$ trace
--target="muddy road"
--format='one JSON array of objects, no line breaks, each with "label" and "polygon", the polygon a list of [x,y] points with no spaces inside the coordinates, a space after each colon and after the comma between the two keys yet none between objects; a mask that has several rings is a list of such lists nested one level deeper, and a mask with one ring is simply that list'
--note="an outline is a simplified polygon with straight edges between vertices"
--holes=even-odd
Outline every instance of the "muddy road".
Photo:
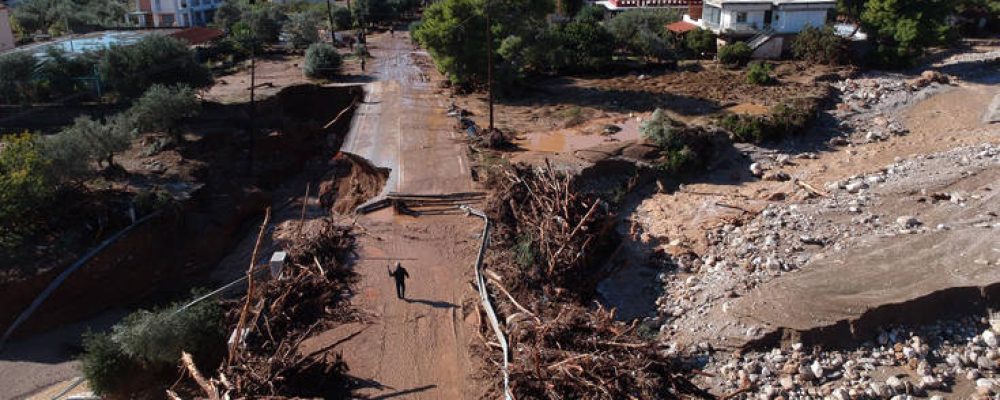
[{"label": "muddy road", "polygon": [[370,49],[373,53],[372,73],[377,80],[367,85],[365,98],[356,111],[350,132],[341,150],[364,157],[377,166],[392,169],[383,193],[393,192],[431,194],[462,192],[472,190],[472,183],[461,137],[453,130],[454,120],[446,116],[447,98],[434,92],[434,88],[441,78],[430,68],[422,69],[419,64],[428,65],[430,58],[424,50],[415,51],[409,40],[400,35],[394,38],[376,36]]},{"label": "muddy road", "polygon": [[[356,268],[361,279],[353,303],[366,315],[366,322],[344,325],[323,333],[303,343],[304,351],[338,344],[332,351],[343,353],[351,374],[363,382],[357,394],[374,398],[402,397],[414,399],[477,398],[482,392],[470,380],[478,361],[469,354],[469,342],[476,336],[466,316],[474,316],[475,308],[469,300],[475,296],[470,286],[482,225],[481,221],[460,214],[413,217],[394,215],[389,208],[357,219],[363,233],[359,240],[360,260]],[[371,36],[369,48],[374,57],[370,65],[375,81],[366,85],[364,102],[358,108],[342,150],[364,157],[378,167],[392,169],[381,195],[393,192],[431,194],[466,192],[474,189],[463,145],[452,127],[454,120],[446,116],[447,98],[434,91],[442,77],[430,67],[427,53],[414,51],[406,34],[398,34],[393,38],[383,34]],[[397,299],[394,284],[386,270],[398,260],[409,272],[405,299]]]}]

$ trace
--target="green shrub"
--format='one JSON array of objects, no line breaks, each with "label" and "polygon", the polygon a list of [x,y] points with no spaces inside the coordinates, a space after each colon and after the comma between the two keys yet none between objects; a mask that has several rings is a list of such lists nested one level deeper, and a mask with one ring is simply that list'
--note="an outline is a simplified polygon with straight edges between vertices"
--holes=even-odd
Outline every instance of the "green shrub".
[{"label": "green shrub", "polygon": [[127,116],[131,121],[134,128],[141,132],[162,132],[175,134],[181,120],[195,116],[200,110],[200,105],[193,89],[183,85],[170,87],[158,84],[150,87],[126,112]]},{"label": "green shrub", "polygon": [[126,386],[130,378],[140,367],[135,361],[122,352],[121,348],[114,342],[109,334],[88,332],[83,337],[83,343],[84,351],[81,356],[81,368],[90,388],[95,394],[102,395],[111,394]]},{"label": "green shrub", "polygon": [[717,37],[712,31],[705,29],[697,29],[687,33],[684,42],[686,48],[693,53],[700,56],[717,53]]},{"label": "green shrub", "polygon": [[202,354],[207,351],[215,351],[224,340],[222,325],[222,308],[216,303],[210,300],[198,303],[182,312],[176,312],[178,305],[154,311],[139,310],[131,314],[113,327],[111,336],[125,355],[146,365],[175,365],[180,358],[182,350],[194,354]]},{"label": "green shrub", "polygon": [[37,137],[30,134],[5,136],[0,143],[0,249],[8,251],[22,245],[25,239],[38,233],[42,226],[39,217],[41,213],[55,197],[57,186],[51,175],[51,163],[44,155]]},{"label": "green shrub", "polygon": [[678,143],[675,133],[676,122],[671,119],[660,109],[656,109],[651,116],[650,119],[643,122],[640,127],[640,132],[643,138],[664,149],[670,149],[679,147],[682,143]]},{"label": "green shrub", "polygon": [[85,376],[92,385],[97,393],[119,393],[133,386],[137,377],[160,376],[175,370],[182,351],[191,353],[197,361],[209,361],[205,365],[209,365],[223,354],[225,347],[225,334],[222,323],[223,309],[215,302],[207,300],[196,304],[181,312],[177,312],[180,303],[154,311],[141,310],[132,313],[114,326],[110,334],[89,334],[84,337],[84,350],[80,358]]},{"label": "green shrub", "polygon": [[[75,119],[73,124],[55,135],[51,146],[64,146],[73,149],[73,153],[62,155],[53,155],[53,157],[65,157],[73,155],[85,156],[83,159],[97,162],[99,167],[106,166],[110,167],[115,165],[113,156],[128,149],[134,136],[134,131],[127,117],[120,114],[110,118],[105,122],[94,120],[87,116],[82,116]],[[75,162],[72,160],[60,160],[59,164],[69,164]]]},{"label": "green shrub", "polygon": [[147,89],[157,83],[167,85],[185,84],[194,87],[208,86],[213,80],[210,71],[195,59],[195,53],[187,47],[186,43],[177,39],[161,35],[148,35],[134,44],[126,46],[113,46],[105,52],[100,64],[100,71],[105,83],[123,97],[132,98],[142,95]]},{"label": "green shrub", "polygon": [[346,30],[350,29],[354,26],[354,22],[353,17],[350,10],[345,7],[338,7],[340,6],[334,8],[333,14],[333,18],[335,26],[334,29],[337,30]]},{"label": "green shrub", "polygon": [[732,141],[743,142],[759,143],[767,140],[779,138],[796,133],[807,127],[815,113],[815,105],[811,105],[800,102],[802,104],[792,104],[780,103],[772,107],[768,115],[728,114],[720,120],[720,125],[731,133]]},{"label": "green shrub", "polygon": [[732,67],[742,66],[747,64],[751,57],[752,53],[752,49],[744,42],[736,42],[723,46],[718,49],[718,57],[720,62],[725,65]]},{"label": "green shrub", "polygon": [[667,33],[664,27],[669,23],[680,19],[679,11],[673,10],[642,9],[625,11],[612,18],[607,24],[608,30],[615,39],[617,44],[633,55],[648,58],[664,61],[673,58],[673,50],[666,37]]},{"label": "green shrub", "polygon": [[290,15],[284,25],[283,30],[288,37],[288,43],[291,47],[299,49],[307,47],[312,44],[320,41],[318,30],[321,20],[321,16],[309,11],[302,11]]},{"label": "green shrub", "polygon": [[314,43],[307,48],[303,71],[308,77],[315,78],[325,78],[330,79],[338,74],[342,61],[341,56],[332,45],[325,43]]},{"label": "green shrub", "polygon": [[15,52],[0,55],[0,104],[16,104],[30,101],[33,95],[31,82],[32,76],[36,63],[36,59],[30,54],[26,52]]},{"label": "green shrub", "polygon": [[847,53],[846,41],[835,33],[831,26],[822,27],[822,29],[810,26],[806,26],[797,36],[792,44],[792,51],[794,56],[799,59],[815,63],[834,64],[839,64],[845,62]]},{"label": "green shrub", "polygon": [[775,79],[771,76],[772,68],[770,64],[762,62],[756,62],[750,64],[746,74],[746,79],[747,83],[755,85],[767,85],[775,82]]},{"label": "green shrub", "polygon": [[523,234],[517,237],[514,249],[515,260],[521,268],[528,268],[535,264],[537,260],[537,253],[534,248],[534,243],[531,236],[528,234]]},{"label": "green shrub", "polygon": [[691,147],[693,136],[685,133],[686,127],[680,123],[671,119],[660,109],[656,109],[649,120],[643,122],[640,127],[640,134],[661,149],[662,161],[658,167],[670,173],[680,173],[697,167],[700,163],[699,154]]}]

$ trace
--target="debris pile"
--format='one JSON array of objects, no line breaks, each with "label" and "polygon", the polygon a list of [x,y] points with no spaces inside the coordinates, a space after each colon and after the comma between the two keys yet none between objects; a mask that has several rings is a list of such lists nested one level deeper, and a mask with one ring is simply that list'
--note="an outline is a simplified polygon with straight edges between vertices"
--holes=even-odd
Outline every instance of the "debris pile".
[{"label": "debris pile", "polygon": [[[687,371],[675,363],[672,354],[652,339],[652,335],[636,323],[628,324],[615,320],[613,312],[591,306],[593,287],[599,280],[600,254],[611,251],[612,212],[603,200],[577,192],[570,177],[547,168],[534,169],[519,165],[504,170],[488,202],[491,218],[497,226],[487,264],[491,285],[504,295],[497,295],[498,314],[504,323],[511,348],[511,388],[516,398],[553,399],[572,398],[576,399],[667,398],[705,394],[690,383]],[[498,354],[490,349],[487,358],[498,358]]]},{"label": "debris pile", "polygon": [[596,196],[584,195],[576,191],[569,175],[555,171],[550,165],[536,169],[521,164],[501,171],[506,179],[498,179],[494,194],[488,201],[487,208],[498,225],[499,235],[517,247],[516,262],[507,266],[518,271],[501,271],[511,275],[523,275],[527,280],[519,279],[520,283],[532,285],[531,290],[573,287],[576,293],[587,295],[599,279],[593,271],[587,271],[599,249],[608,249],[610,242],[608,234],[613,227],[608,204]]},{"label": "debris pile", "polygon": [[639,398],[644,399],[677,398],[684,394],[696,394],[700,391],[689,382],[684,371],[657,342],[641,335],[637,323],[627,324],[615,321],[613,313],[601,308],[590,310],[573,303],[547,309],[545,314],[538,317],[520,313],[508,317],[509,339],[512,345],[513,361],[510,371],[513,391],[518,398],[551,399],[573,398],[578,399],[608,399]]},{"label": "debris pile", "polygon": [[233,333],[230,339],[230,354],[219,370],[217,379],[195,379],[210,398],[224,393],[230,397],[343,397],[349,394],[350,380],[346,373],[347,367],[339,355],[324,350],[301,355],[299,347],[304,340],[336,324],[358,319],[356,313],[346,304],[355,275],[345,264],[355,242],[349,227],[338,226],[328,219],[324,227],[301,236],[289,244],[290,261],[285,267],[280,277],[262,282],[250,281],[248,294],[233,307],[228,317]]}]

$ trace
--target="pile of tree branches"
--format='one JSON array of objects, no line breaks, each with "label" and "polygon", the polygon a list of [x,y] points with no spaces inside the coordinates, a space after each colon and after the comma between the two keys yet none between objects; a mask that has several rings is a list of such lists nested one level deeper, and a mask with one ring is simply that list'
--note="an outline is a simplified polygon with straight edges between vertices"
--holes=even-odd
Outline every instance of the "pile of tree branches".
[{"label": "pile of tree branches", "polygon": [[[615,241],[612,237],[613,211],[607,202],[594,195],[577,191],[571,177],[548,166],[539,168],[518,165],[495,170],[493,194],[487,206],[496,227],[485,272],[510,346],[512,362],[509,368],[511,389],[517,399],[654,399],[704,396],[703,392],[690,382],[687,370],[675,362],[669,351],[654,340],[654,332],[646,332],[637,322],[627,323],[615,320],[613,312],[593,303],[593,289],[602,276],[600,272],[605,256],[613,251]],[[486,343],[486,357],[499,367],[501,354]],[[484,339],[492,334],[486,324],[482,324]]]},{"label": "pile of tree branches", "polygon": [[547,310],[546,315],[535,317],[526,316],[508,318],[509,340],[512,344],[513,363],[510,369],[513,390],[518,398],[577,399],[653,399],[676,398],[700,394],[700,390],[689,381],[685,369],[679,365],[654,341],[639,332],[637,321],[627,324],[615,320],[613,313],[602,308],[588,309],[576,304],[566,304]]},{"label": "pile of tree branches", "polygon": [[594,256],[602,250],[610,251],[614,243],[609,231],[614,227],[609,204],[596,195],[580,193],[575,190],[570,175],[554,170],[549,164],[544,168],[516,165],[493,172],[501,175],[492,180],[496,185],[486,207],[497,224],[500,249],[514,252],[514,263],[493,266],[497,268],[508,267],[516,271],[504,271],[506,275],[520,274],[531,290],[567,288],[586,297],[599,279],[593,266]]},{"label": "pile of tree branches", "polygon": [[250,281],[248,294],[231,309],[227,318],[232,332],[228,356],[218,371],[218,378],[208,379],[200,377],[193,365],[186,365],[190,374],[209,398],[266,396],[270,398],[297,397],[344,398],[348,396],[351,382],[341,355],[324,348],[305,354],[301,353],[300,346],[306,339],[337,324],[359,319],[357,313],[347,305],[348,294],[356,276],[347,266],[347,257],[353,251],[354,240],[349,228],[328,221],[321,230],[311,231],[291,242],[288,247],[290,259],[280,278],[259,282]]}]

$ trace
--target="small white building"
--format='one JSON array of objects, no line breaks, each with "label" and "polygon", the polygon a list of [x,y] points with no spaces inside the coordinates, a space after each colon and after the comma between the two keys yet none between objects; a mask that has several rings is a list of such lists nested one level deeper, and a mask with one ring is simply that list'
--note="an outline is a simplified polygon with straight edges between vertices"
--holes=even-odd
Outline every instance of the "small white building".
[{"label": "small white building", "polygon": [[125,18],[141,27],[180,27],[205,26],[213,20],[216,9],[222,4],[223,0],[135,0],[135,11],[131,13]]},{"label": "small white building", "polygon": [[11,10],[0,0],[0,52],[12,49],[16,46],[16,44],[9,18]]},{"label": "small white building", "polygon": [[719,35],[721,44],[745,39],[755,51],[755,58],[775,58],[781,55],[785,37],[794,36],[807,26],[821,27],[834,19],[837,0],[704,0],[701,12],[692,12],[684,17],[684,21],[703,29],[708,29]]},{"label": "small white building", "polygon": [[685,14],[685,20],[721,35],[753,35],[768,28],[776,33],[798,33],[807,25],[821,27],[831,20],[836,7],[836,0],[704,0],[701,18],[695,18]]}]

